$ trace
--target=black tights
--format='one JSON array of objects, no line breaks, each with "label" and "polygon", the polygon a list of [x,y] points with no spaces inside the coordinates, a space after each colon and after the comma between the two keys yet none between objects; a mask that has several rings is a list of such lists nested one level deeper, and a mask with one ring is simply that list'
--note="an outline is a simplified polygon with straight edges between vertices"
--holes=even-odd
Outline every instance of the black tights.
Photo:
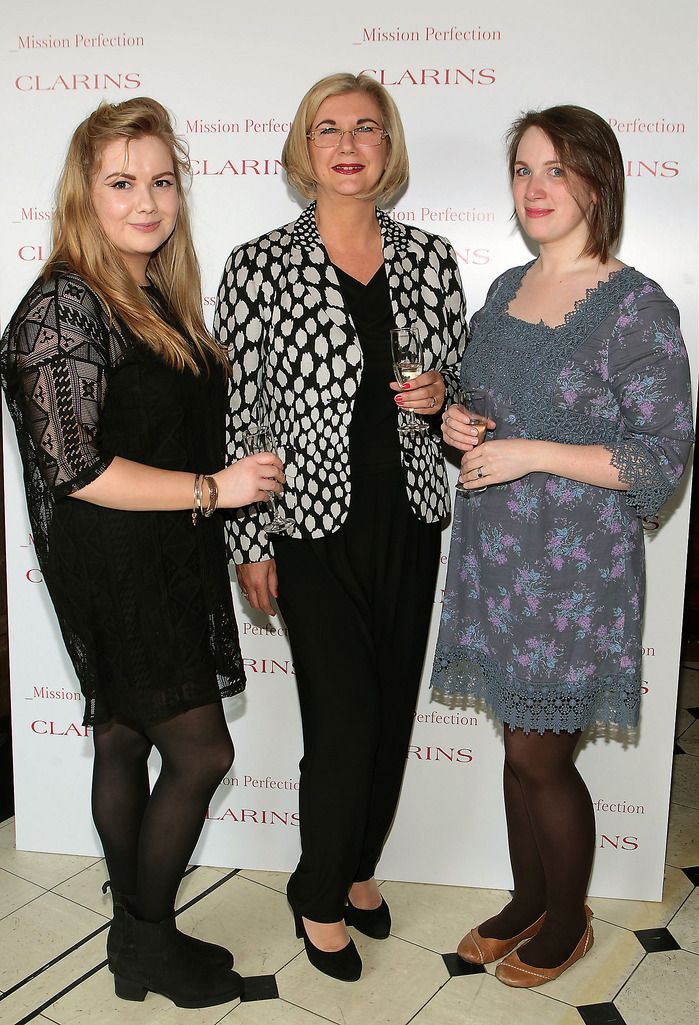
[{"label": "black tights", "polygon": [[510,856],[514,880],[514,898],[500,913],[478,927],[482,935],[502,939],[515,935],[531,924],[546,910],[546,919],[541,932],[517,951],[521,960],[533,966],[551,968],[561,964],[577,945],[586,925],[584,906],[594,850],[595,834],[594,812],[588,790],[574,763],[575,751],[582,733],[525,733],[521,730],[511,730],[505,726],[504,792]]},{"label": "black tights", "polygon": [[[143,920],[158,922],[173,914],[177,890],[202,828],[208,805],[219,782],[233,761],[234,751],[220,701],[179,714],[143,731],[116,721],[93,728],[95,753],[92,789],[92,808],[94,821],[102,843],[113,888],[119,893],[135,896],[136,915]],[[153,746],[162,758],[162,767],[151,794],[146,761]]]}]

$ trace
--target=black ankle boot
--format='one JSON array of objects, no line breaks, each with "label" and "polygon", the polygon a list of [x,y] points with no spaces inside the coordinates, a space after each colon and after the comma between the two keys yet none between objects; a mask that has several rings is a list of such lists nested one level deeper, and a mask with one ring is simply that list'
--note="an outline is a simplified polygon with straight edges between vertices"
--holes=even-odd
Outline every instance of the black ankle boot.
[{"label": "black ankle boot", "polygon": [[149,991],[166,996],[178,1007],[199,1008],[221,1004],[238,998],[243,993],[243,981],[237,973],[194,957],[181,941],[183,936],[176,931],[173,917],[157,924],[136,919],[124,908],[124,936],[120,951],[116,957],[113,969],[116,996],[126,1000],[143,1001]]},{"label": "black ankle boot", "polygon": [[305,950],[309,961],[317,970],[337,980],[351,982],[356,981],[361,977],[362,962],[353,940],[339,951],[324,951],[316,947],[311,941],[307,935],[301,914],[293,910],[297,939],[303,937]]},{"label": "black ankle boot", "polygon": [[[120,893],[112,888],[108,879],[103,885],[102,892],[111,891],[113,903],[113,917],[107,936],[107,956],[109,971],[114,971],[114,963],[122,947],[126,933],[125,912],[133,913],[134,898]],[[203,960],[216,967],[231,968],[234,963],[233,954],[223,947],[177,931],[181,942],[190,952],[192,956]]]},{"label": "black ankle boot", "polygon": [[389,908],[382,896],[380,905],[374,909],[362,909],[354,907],[349,899],[345,911],[344,918],[347,925],[355,928],[368,937],[379,940],[388,938],[391,928],[391,917]]}]

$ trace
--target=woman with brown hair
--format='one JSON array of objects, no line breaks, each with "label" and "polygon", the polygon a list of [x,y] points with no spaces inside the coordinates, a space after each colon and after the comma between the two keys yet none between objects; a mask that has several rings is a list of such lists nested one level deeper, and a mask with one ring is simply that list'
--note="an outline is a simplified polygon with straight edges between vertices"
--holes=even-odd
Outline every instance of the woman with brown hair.
[{"label": "woman with brown hair", "polygon": [[[268,537],[266,512],[248,507],[230,518],[230,544],[242,589],[253,607],[272,616],[276,597],[288,628],[299,693],[304,740],[300,774],[301,858],[286,891],[310,961],[322,972],[347,981],[359,978],[361,961],[346,926],[379,940],[388,936],[392,920],[373,875],[397,805],[432,611],[442,522],[449,512],[448,488],[436,427],[413,434],[399,433],[399,411],[416,411],[427,428],[456,389],[456,372],[465,339],[461,284],[455,254],[446,240],[397,223],[376,206],[396,193],[407,181],[408,159],[400,117],[388,91],[368,75],[336,74],[323,79],[309,90],[296,113],[282,157],[290,183],[311,203],[295,222],[234,249],[223,274],[214,331],[230,349],[234,387],[229,420],[229,454],[237,453],[250,422],[266,420],[283,452],[288,482],[282,500],[291,524],[291,537]],[[422,372],[402,387],[393,378],[390,329],[413,327],[422,341]]]},{"label": "woman with brown hair", "polygon": [[[242,987],[228,950],[178,933],[173,915],[177,889],[202,828],[209,800],[234,756],[220,697],[241,692],[245,683],[226,565],[222,520],[216,510],[265,500],[283,479],[278,459],[264,453],[224,467],[224,409],[228,372],[227,356],[208,334],[202,317],[199,272],[190,232],[183,184],[190,170],[185,147],[174,134],[167,111],[153,99],[137,98],[114,105],[103,103],[74,132],[58,187],[51,253],[43,273],[22,300],[3,337],[0,369],[7,402],[15,423],[36,550],[64,640],[85,696],[85,724],[92,726],[95,749],[92,808],[110,874],[115,911],[106,946],[118,996],[141,1001],[150,989],[185,1007],[207,1006],[239,997]],[[151,793],[147,763],[152,747],[161,755],[162,767]]]},{"label": "woman with brown hair", "polygon": [[487,390],[492,403],[494,436],[478,445],[472,413],[454,405],[444,412],[444,440],[463,452],[460,479],[468,493],[457,504],[433,684],[452,694],[470,693],[484,699],[504,728],[504,795],[514,887],[512,902],[463,937],[457,952],[467,961],[481,964],[505,958],[496,969],[496,978],[510,986],[533,988],[558,977],[592,947],[591,911],[584,905],[594,852],[595,826],[591,798],[573,761],[584,729],[597,723],[634,727],[639,719],[644,568],[642,517],[656,512],[678,486],[693,440],[689,376],[677,309],[658,284],[612,255],[623,227],[624,165],[615,135],[603,118],[579,106],[560,106],[524,114],[509,130],[509,160],[515,209],[522,229],[539,250],[538,259],[505,272],[491,285],[484,308],[473,317],[471,341],[462,366],[463,384]]}]

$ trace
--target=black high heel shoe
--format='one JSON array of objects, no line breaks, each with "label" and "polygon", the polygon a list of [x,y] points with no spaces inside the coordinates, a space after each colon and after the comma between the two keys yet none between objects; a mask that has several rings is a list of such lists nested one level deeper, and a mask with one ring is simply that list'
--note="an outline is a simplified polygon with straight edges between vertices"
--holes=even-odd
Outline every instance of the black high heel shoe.
[{"label": "black high heel shoe", "polygon": [[354,943],[351,939],[345,947],[338,951],[324,951],[316,947],[308,937],[301,914],[295,911],[292,906],[297,938],[303,938],[306,954],[311,965],[322,973],[340,981],[351,982],[357,981],[361,977],[362,961]]},{"label": "black high heel shoe", "polygon": [[345,908],[344,920],[348,926],[352,926],[368,937],[379,940],[388,938],[391,928],[391,919],[390,910],[385,900],[381,897],[381,903],[376,909],[361,909],[353,906],[348,896],[348,902]]}]

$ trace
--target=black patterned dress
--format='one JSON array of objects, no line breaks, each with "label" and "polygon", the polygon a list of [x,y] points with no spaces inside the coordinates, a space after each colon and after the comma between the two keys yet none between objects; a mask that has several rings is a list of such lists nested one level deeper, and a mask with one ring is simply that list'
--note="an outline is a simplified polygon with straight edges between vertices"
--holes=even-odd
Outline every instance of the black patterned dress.
[{"label": "black patterned dress", "polygon": [[86,700],[84,723],[94,725],[116,718],[142,728],[243,690],[245,682],[226,564],[222,518],[217,514],[192,526],[191,512],[133,512],[109,509],[68,497],[104,472],[115,455],[161,469],[213,473],[224,465],[225,380],[217,370],[196,375],[167,366],[109,315],[95,293],[74,273],[61,273],[35,283],[21,303],[3,337],[0,366],[2,384],[17,433],[35,547],[60,628]]}]

